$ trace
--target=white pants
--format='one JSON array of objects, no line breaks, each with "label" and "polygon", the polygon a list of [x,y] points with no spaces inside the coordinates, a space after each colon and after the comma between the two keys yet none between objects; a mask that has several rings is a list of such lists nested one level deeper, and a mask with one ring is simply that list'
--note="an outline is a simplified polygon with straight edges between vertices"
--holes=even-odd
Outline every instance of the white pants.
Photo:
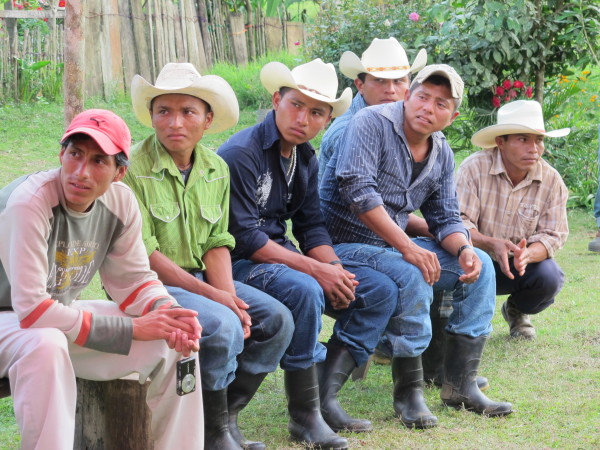
[{"label": "white pants", "polygon": [[[62,332],[52,328],[39,328],[21,329],[16,314],[12,312],[0,312],[0,377],[9,377],[15,414],[20,429],[22,449],[72,450],[74,441],[76,398],[77,391],[75,378],[103,381],[116,379],[138,372],[141,384],[150,378],[147,394],[147,403],[152,413],[152,431],[155,449],[202,449],[204,442],[202,396],[199,370],[196,370],[197,388],[195,392],[182,396],[176,395],[176,363],[182,355],[169,348],[164,340],[146,341],[134,341],[127,356],[96,351],[70,344]],[[72,306],[103,315],[125,316],[112,301],[75,301]]]}]

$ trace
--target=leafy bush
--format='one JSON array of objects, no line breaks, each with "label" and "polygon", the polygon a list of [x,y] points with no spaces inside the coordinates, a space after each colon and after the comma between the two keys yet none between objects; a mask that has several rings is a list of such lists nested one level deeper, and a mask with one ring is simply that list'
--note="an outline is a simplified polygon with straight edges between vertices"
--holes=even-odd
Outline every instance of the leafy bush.
[{"label": "leafy bush", "polygon": [[237,97],[241,109],[258,109],[271,107],[271,97],[262,85],[259,77],[260,71],[265,64],[272,61],[278,61],[288,66],[290,69],[304,62],[302,56],[292,55],[286,52],[265,55],[244,67],[227,63],[216,63],[210,70],[211,74],[218,75],[225,79],[232,87]]}]

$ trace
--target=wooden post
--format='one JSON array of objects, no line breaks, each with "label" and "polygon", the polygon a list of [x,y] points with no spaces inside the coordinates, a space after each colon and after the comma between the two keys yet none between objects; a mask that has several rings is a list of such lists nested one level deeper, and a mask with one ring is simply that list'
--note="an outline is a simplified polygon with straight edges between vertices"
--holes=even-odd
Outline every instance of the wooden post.
[{"label": "wooden post", "polygon": [[199,26],[202,37],[202,41],[205,55],[206,62],[208,67],[212,66],[215,63],[213,47],[210,33],[208,27],[208,15],[205,0],[198,0],[198,8],[197,13]]},{"label": "wooden post", "polygon": [[282,49],[282,34],[283,36],[281,21],[277,18],[270,17],[266,17],[265,20],[266,46],[266,52],[281,51]]},{"label": "wooden post", "polygon": [[304,42],[304,28],[302,22],[286,22],[287,46],[287,51],[292,54],[298,54],[301,47],[300,45],[296,45],[296,43],[303,44]]},{"label": "wooden post", "polygon": [[244,17],[242,13],[238,12],[234,13],[230,13],[229,18],[233,51],[235,61],[238,66],[246,66],[248,62],[248,58],[244,22]]},{"label": "wooden post", "polygon": [[132,17],[133,31],[135,38],[136,55],[138,64],[138,73],[145,79],[151,82],[154,81],[150,63],[149,52],[151,52],[152,47],[148,45],[148,40],[147,36],[153,36],[150,29],[150,33],[146,33],[145,18],[142,8],[141,2],[137,0],[130,0]]},{"label": "wooden post", "polygon": [[84,41],[85,49],[85,76],[84,76],[87,95],[94,96],[99,96],[103,95],[103,73],[100,50],[101,46],[102,21],[101,16],[102,11],[101,0],[87,0],[83,3],[84,13],[84,33],[85,37]]},{"label": "wooden post", "polygon": [[84,83],[85,81],[83,68],[84,64],[84,36],[82,22],[83,21],[81,0],[67,0],[66,7],[66,14],[64,31],[67,36],[65,40],[64,56],[65,60],[64,69],[63,87],[64,93],[64,120],[66,128],[71,121],[73,117],[83,111],[84,105]]},{"label": "wooden post", "polygon": [[249,59],[253,62],[256,58],[255,32],[254,22],[254,18],[252,6],[249,0],[245,0],[245,5],[247,21],[246,28],[247,26],[247,32],[246,34],[248,47]]},{"label": "wooden post", "polygon": [[137,73],[139,73],[138,56],[139,52],[136,47],[134,35],[134,29],[132,22],[135,20],[132,15],[130,0],[121,0],[119,4],[120,27],[121,33],[121,41],[123,56],[122,66],[123,68],[123,77],[125,88],[128,92],[133,76]]}]

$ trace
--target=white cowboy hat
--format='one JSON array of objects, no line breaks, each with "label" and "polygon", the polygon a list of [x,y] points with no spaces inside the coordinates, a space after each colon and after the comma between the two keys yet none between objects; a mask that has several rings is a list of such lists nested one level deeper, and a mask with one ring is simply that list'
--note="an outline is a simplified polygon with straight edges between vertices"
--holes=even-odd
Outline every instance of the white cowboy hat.
[{"label": "white cowboy hat", "polygon": [[233,89],[223,78],[215,75],[202,76],[191,63],[168,63],[161,70],[153,86],[138,74],[133,78],[131,86],[131,93],[133,108],[136,116],[141,123],[152,128],[152,122],[150,112],[150,103],[155,97],[166,94],[187,94],[198,98],[209,104],[213,113],[213,120],[210,128],[205,131],[206,135],[220,132],[232,127],[237,124],[239,117],[239,104]]},{"label": "white cowboy hat", "polygon": [[543,135],[549,137],[562,137],[570,134],[570,128],[566,128],[550,131],[545,130],[542,108],[538,102],[533,100],[518,100],[507,104],[499,108],[497,116],[497,124],[481,129],[473,135],[471,141],[476,146],[484,148],[491,148],[496,147],[495,137],[513,134],[528,134]]},{"label": "white cowboy hat", "polygon": [[423,83],[430,77],[434,75],[438,75],[448,79],[451,89],[451,94],[453,98],[458,100],[457,107],[460,106],[464,92],[464,83],[462,79],[455,70],[451,66],[444,64],[433,64],[425,67],[418,73],[411,83],[411,87],[417,83]]},{"label": "white cowboy hat", "polygon": [[350,105],[352,100],[352,93],[350,88],[346,88],[336,100],[338,81],[334,66],[330,63],[325,63],[320,59],[316,59],[308,63],[300,65],[291,70],[281,62],[270,62],[263,67],[260,73],[260,81],[271,95],[282,87],[289,87],[295,89],[312,98],[329,104],[332,108],[332,117],[336,117],[344,113]]},{"label": "white cowboy hat", "polygon": [[368,73],[377,78],[394,79],[402,78],[410,73],[414,73],[424,67],[427,61],[427,54],[425,49],[421,49],[418,53],[411,67],[405,51],[401,44],[393,37],[386,39],[381,39],[375,38],[367,49],[362,54],[360,60],[357,55],[350,51],[347,51],[343,53],[339,62],[340,71],[346,76],[355,80],[360,73]]}]

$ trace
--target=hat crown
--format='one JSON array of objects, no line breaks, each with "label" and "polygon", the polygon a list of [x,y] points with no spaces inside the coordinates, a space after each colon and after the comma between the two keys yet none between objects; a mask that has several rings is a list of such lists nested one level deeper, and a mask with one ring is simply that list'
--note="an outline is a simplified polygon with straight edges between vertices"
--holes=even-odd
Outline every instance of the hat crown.
[{"label": "hat crown", "polygon": [[[62,140],[66,137],[78,133],[87,134],[96,140],[104,152],[111,155],[120,152],[124,152],[128,157],[131,140],[131,136],[130,131],[126,123],[117,115],[111,111],[100,109],[91,109],[82,112],[73,118],[66,131]],[[105,141],[98,141],[98,136],[97,131],[110,140],[114,149],[110,148],[106,148]]]},{"label": "hat crown", "polygon": [[160,72],[156,79],[155,87],[161,89],[171,89],[175,90],[191,86],[198,83],[202,76],[191,63],[167,63]]},{"label": "hat crown", "polygon": [[424,83],[430,76],[437,75],[447,78],[450,84],[452,97],[461,100],[464,93],[464,83],[462,79],[455,70],[454,68],[446,64],[433,64],[424,67],[417,75],[412,82],[411,86],[417,83]]},{"label": "hat crown", "polygon": [[375,71],[379,68],[397,66],[399,70],[408,70],[410,66],[407,55],[403,47],[394,37],[386,39],[375,38],[367,49],[361,54],[361,61],[368,72]]},{"label": "hat crown", "polygon": [[502,125],[511,124],[522,125],[541,132],[545,132],[545,128],[541,104],[534,100],[518,100],[507,104],[498,109],[497,118],[497,124]]},{"label": "hat crown", "polygon": [[296,83],[300,88],[320,94],[331,99],[335,99],[337,93],[338,81],[335,69],[332,63],[324,63],[320,58],[298,66],[291,70],[292,77]]}]

